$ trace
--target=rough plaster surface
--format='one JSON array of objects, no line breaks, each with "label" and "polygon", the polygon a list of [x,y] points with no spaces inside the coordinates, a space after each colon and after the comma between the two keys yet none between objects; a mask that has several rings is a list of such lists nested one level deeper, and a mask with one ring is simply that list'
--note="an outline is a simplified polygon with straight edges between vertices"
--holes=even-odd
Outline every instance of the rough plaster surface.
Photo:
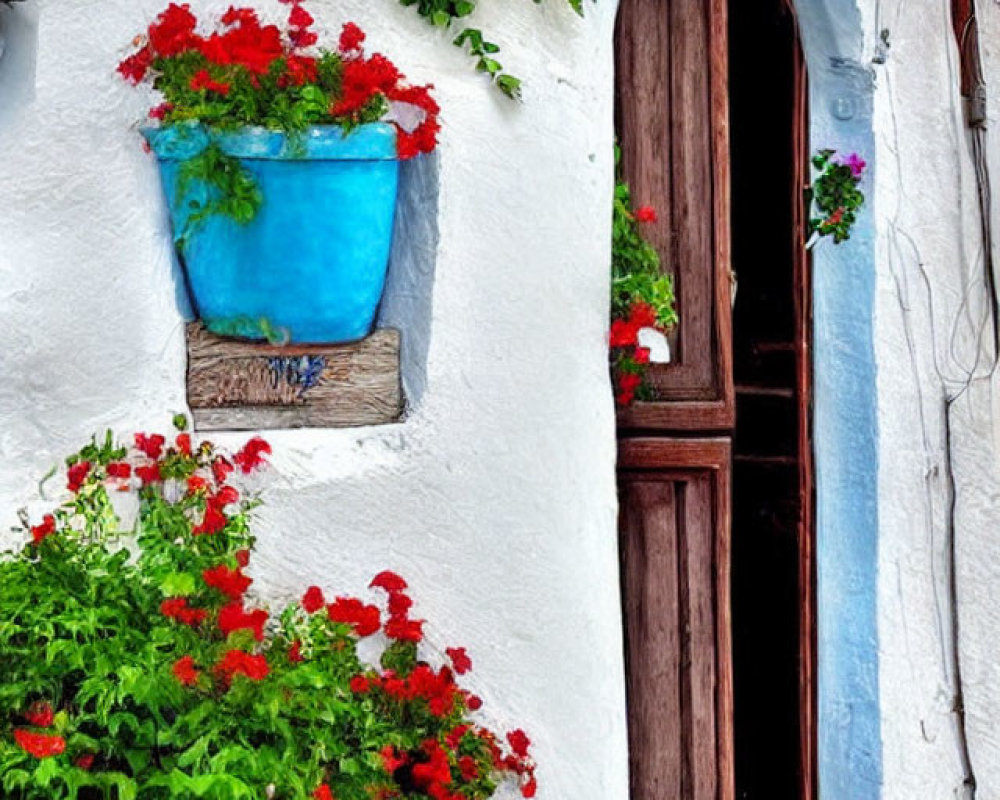
[{"label": "rough plaster surface", "polygon": [[[268,597],[286,596],[313,582],[342,591],[360,591],[377,569],[393,567],[410,579],[433,646],[466,644],[477,666],[471,678],[491,720],[501,727],[523,725],[537,743],[541,797],[556,800],[625,800],[627,773],[615,520],[613,407],[605,363],[612,170],[612,0],[600,0],[580,22],[563,3],[484,3],[479,21],[504,44],[504,63],[526,80],[526,103],[519,106],[488,90],[459,51],[394,0],[311,0],[310,10],[331,32],[352,18],[369,30],[371,47],[391,54],[413,80],[437,84],[444,128],[438,162],[420,169],[403,200],[407,213],[419,210],[421,196],[433,199],[437,220],[408,220],[421,252],[395,271],[386,316],[415,331],[406,357],[409,389],[416,400],[405,423],[375,430],[271,432],[275,464],[265,482],[256,578]],[[0,507],[6,529],[22,504],[40,514],[35,481],[94,430],[167,426],[172,412],[183,409],[183,329],[156,169],[131,126],[145,111],[146,99],[117,80],[113,67],[162,4],[151,0],[41,0],[35,90],[0,126],[0,480]],[[221,13],[229,3],[192,0],[194,11]]]}]

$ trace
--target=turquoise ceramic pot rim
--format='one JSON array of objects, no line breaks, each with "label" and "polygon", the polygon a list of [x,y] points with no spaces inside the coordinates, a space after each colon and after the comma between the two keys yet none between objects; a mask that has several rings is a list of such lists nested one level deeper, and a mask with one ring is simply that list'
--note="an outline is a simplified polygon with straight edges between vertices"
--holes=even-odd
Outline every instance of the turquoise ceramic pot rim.
[{"label": "turquoise ceramic pot rim", "polygon": [[293,135],[260,127],[249,127],[233,130],[221,130],[211,128],[195,122],[157,127],[143,127],[139,130],[160,160],[186,160],[199,154],[211,143],[217,144],[225,154],[238,158],[250,159],[299,161],[320,160],[353,161],[375,161],[396,160],[396,128],[392,124],[380,122],[364,124],[345,134],[341,127],[333,125],[313,126]]}]

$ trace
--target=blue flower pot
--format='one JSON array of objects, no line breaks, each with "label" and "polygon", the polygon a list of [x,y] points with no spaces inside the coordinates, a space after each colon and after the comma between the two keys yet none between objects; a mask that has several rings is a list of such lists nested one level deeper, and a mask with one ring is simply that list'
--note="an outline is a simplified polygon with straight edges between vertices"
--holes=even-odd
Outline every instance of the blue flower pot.
[{"label": "blue flower pot", "polygon": [[[395,127],[382,123],[363,125],[346,135],[336,126],[312,127],[296,137],[255,127],[225,134],[196,124],[149,128],[142,131],[158,159],[175,238],[196,312],[209,330],[225,335],[301,343],[333,343],[357,340],[370,333],[383,290],[390,251],[398,183]],[[238,160],[255,180],[264,201],[251,221],[242,225],[229,216],[214,214],[195,221],[190,218],[218,192],[201,180],[189,181],[183,195],[177,190],[183,163],[213,143]]]}]

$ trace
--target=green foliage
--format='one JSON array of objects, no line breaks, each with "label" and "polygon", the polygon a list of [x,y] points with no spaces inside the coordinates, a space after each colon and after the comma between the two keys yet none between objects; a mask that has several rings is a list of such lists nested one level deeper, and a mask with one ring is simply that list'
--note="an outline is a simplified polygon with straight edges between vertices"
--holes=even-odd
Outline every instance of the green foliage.
[{"label": "green foliage", "polygon": [[[263,202],[263,196],[253,176],[237,158],[226,155],[214,142],[198,154],[180,163],[177,189],[179,203],[187,202],[190,209],[185,228],[176,239],[182,248],[192,231],[205,219],[213,215],[222,215],[230,218],[239,224],[247,224],[255,217]],[[206,189],[206,198],[204,202],[192,196],[193,189]]]},{"label": "green foliage", "polygon": [[[522,80],[504,71],[503,65],[494,57],[500,50],[498,45],[485,39],[481,29],[465,27],[452,42],[455,46],[465,48],[469,55],[474,56],[476,69],[488,75],[495,86],[508,97],[519,99],[521,95]],[[455,21],[469,16],[476,8],[476,0],[398,0],[402,5],[411,7],[430,24],[440,28],[450,28]],[[583,15],[583,0],[566,0],[574,11],[581,16]],[[543,0],[534,0],[537,5]]]},{"label": "green foliage", "polygon": [[845,161],[834,160],[836,150],[824,149],[812,157],[812,165],[818,173],[811,190],[812,203],[821,214],[809,220],[809,232],[821,236],[832,236],[835,243],[839,244],[849,239],[858,214],[865,201],[864,194],[858,189],[866,163],[853,153]]},{"label": "green foliage", "polygon": [[[322,608],[293,603],[266,622],[258,638],[250,626],[223,626],[223,616],[237,603],[241,614],[255,603],[245,589],[208,580],[213,569],[239,581],[254,544],[249,517],[257,502],[223,483],[233,464],[252,470],[269,447],[256,439],[229,460],[207,442],[195,447],[183,432],[174,446],[163,447],[163,438],[137,438],[137,449],[118,447],[110,437],[93,442],[69,458],[72,496],[32,532],[32,542],[0,557],[0,795],[8,800],[148,800],[310,798],[324,784],[338,800],[368,800],[382,790],[394,797],[427,798],[427,786],[406,771],[435,751],[444,759],[445,780],[463,800],[491,798],[500,780],[516,773],[526,788],[534,766],[523,752],[512,758],[518,768],[505,767],[497,737],[470,720],[465,697],[446,668],[436,672],[419,659],[416,641],[395,641],[382,656],[392,673],[361,661],[356,629]],[[127,487],[139,495],[137,522],[125,529],[110,500]],[[404,686],[420,674],[440,677],[431,688],[392,693],[389,680]],[[39,736],[52,751],[39,754],[21,743],[24,736]],[[202,614],[204,619],[184,621],[169,609],[171,603]],[[255,668],[226,670],[234,653]],[[387,768],[387,753],[409,767]],[[125,464],[143,479],[122,477]],[[448,702],[434,707],[439,688]],[[369,686],[354,686],[360,675]],[[208,526],[213,508],[219,516]]]}]

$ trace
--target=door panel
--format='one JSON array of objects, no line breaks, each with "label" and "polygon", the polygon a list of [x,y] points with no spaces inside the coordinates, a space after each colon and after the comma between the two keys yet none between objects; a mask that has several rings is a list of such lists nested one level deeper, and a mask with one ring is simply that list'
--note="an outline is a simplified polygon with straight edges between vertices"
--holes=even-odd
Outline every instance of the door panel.
[{"label": "door panel", "polygon": [[620,539],[628,682],[630,755],[632,800],[733,800],[729,601],[729,502],[730,446],[728,439],[679,440],[662,438],[622,440],[619,451]]},{"label": "door panel", "polygon": [[733,425],[729,229],[728,122],[725,0],[621,0],[617,31],[618,128],[623,170],[637,205],[652,204],[658,211],[658,220],[646,230],[674,281],[680,321],[672,342],[672,363],[652,367],[649,379],[657,397],[655,402],[638,402],[619,413],[619,426],[630,429],[690,430],[724,430]]}]

